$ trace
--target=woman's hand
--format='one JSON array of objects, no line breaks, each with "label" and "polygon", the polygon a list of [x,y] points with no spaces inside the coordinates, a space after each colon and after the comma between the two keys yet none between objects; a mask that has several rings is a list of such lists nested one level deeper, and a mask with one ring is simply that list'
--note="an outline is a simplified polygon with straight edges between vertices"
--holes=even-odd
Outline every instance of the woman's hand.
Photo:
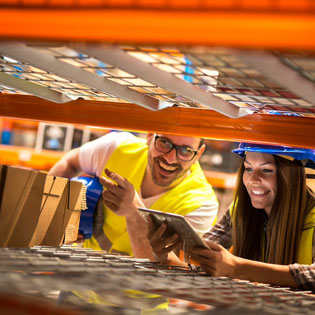
[{"label": "woman's hand", "polygon": [[163,263],[169,263],[168,258],[168,254],[172,251],[180,247],[181,243],[178,235],[174,234],[168,237],[163,236],[167,228],[167,224],[163,223],[156,231],[155,226],[150,216],[149,215],[147,220],[148,226],[148,232],[147,237],[150,243],[154,255],[156,260]]},{"label": "woman's hand", "polygon": [[236,269],[238,265],[239,259],[238,257],[232,254],[220,245],[211,242],[207,242],[210,249],[194,248],[190,254],[193,259],[199,262],[202,269],[208,274],[212,276],[219,277],[223,276],[227,277],[236,278]]}]

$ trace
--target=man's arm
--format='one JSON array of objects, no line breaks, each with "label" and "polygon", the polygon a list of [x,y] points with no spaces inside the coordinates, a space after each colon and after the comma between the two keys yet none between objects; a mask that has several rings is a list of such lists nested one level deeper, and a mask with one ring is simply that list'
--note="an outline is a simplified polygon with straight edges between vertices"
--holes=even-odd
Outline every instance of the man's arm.
[{"label": "man's arm", "polygon": [[82,170],[80,166],[79,159],[79,148],[76,148],[66,153],[53,167],[49,170],[48,175],[58,176],[62,177],[71,178],[79,174]]},{"label": "man's arm", "polygon": [[[135,211],[133,216],[126,217],[127,229],[130,240],[133,253],[135,257],[142,258],[148,258],[151,260],[153,259],[153,255],[151,247],[149,242],[147,238],[147,225],[145,221],[139,213],[138,211]],[[142,207],[145,205],[138,205]]]},{"label": "man's arm", "polygon": [[100,182],[105,188],[102,195],[105,205],[111,209],[115,213],[120,216],[124,216],[126,220],[127,230],[130,240],[133,253],[135,257],[142,258],[148,258],[153,260],[153,253],[148,239],[147,238],[147,225],[145,221],[138,211],[138,207],[144,207],[143,203],[133,186],[130,182],[121,176],[106,169],[105,171],[106,175],[117,183],[117,185],[104,177],[100,177]]}]

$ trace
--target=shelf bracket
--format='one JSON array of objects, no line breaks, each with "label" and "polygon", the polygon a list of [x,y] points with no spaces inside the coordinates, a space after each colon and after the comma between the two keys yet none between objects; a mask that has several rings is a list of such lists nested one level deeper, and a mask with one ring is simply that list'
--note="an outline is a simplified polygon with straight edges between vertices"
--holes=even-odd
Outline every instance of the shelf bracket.
[{"label": "shelf bracket", "polygon": [[71,101],[72,99],[64,94],[53,90],[47,87],[42,86],[17,77],[0,71],[0,84],[1,84],[10,88],[13,88],[29,94],[32,94],[38,97],[57,103],[65,103]]},{"label": "shelf bracket", "polygon": [[159,110],[173,105],[173,104],[165,101],[161,101],[157,99],[131,89],[126,86],[117,83],[103,77],[67,63],[58,60],[52,56],[36,49],[25,45],[24,43],[18,42],[2,42],[0,45],[0,53],[6,56],[9,56],[17,60],[22,61],[43,70],[82,84],[89,86],[89,87],[126,100],[130,102],[151,110]]}]

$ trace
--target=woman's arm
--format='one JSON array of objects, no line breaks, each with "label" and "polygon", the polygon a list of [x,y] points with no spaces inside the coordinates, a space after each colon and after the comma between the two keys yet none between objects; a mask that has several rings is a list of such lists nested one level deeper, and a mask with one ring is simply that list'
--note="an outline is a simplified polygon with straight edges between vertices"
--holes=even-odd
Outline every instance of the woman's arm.
[{"label": "woman's arm", "polygon": [[297,286],[288,265],[280,265],[264,263],[246,259],[235,256],[218,244],[207,242],[211,250],[195,249],[192,256],[194,260],[197,260],[200,264],[204,271],[211,275],[216,277],[223,276],[256,282],[265,283],[283,286],[287,286],[296,288]]},{"label": "woman's arm", "polygon": [[297,285],[291,273],[288,265],[281,265],[264,263],[256,261],[244,259],[240,258],[238,264],[236,268],[236,273],[234,278],[237,278],[251,281],[256,282],[266,283],[275,285],[292,287],[293,288],[297,288]]}]

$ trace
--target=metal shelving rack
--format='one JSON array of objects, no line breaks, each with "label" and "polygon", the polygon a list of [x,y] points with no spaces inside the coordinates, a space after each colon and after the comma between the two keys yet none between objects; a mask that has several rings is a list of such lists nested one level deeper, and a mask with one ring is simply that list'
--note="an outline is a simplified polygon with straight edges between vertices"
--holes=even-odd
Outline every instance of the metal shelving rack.
[{"label": "metal shelving rack", "polygon": [[[0,79],[2,86],[0,115],[10,117],[31,118],[62,122],[86,123],[89,119],[93,125],[147,131],[164,127],[159,115],[157,125],[152,125],[152,117],[150,111],[141,111],[135,104],[154,111],[167,112],[166,117],[176,117],[176,123],[165,126],[168,132],[176,134],[194,134],[210,138],[235,141],[243,140],[311,147],[315,145],[310,135],[314,133],[314,52],[315,10],[314,1],[304,1],[297,3],[293,1],[225,1],[218,4],[214,1],[142,1],[138,0],[120,1],[0,1],[0,16],[1,56]],[[213,132],[211,124],[203,126],[200,118],[212,120],[214,114],[216,118],[216,126],[220,133]],[[182,116],[183,109],[187,108],[192,120],[187,127]],[[33,101],[25,93],[42,97]],[[88,115],[91,110],[102,119]],[[282,115],[279,120],[273,117],[275,113]],[[260,129],[261,122],[269,127]],[[248,119],[248,124],[241,122],[242,118]],[[217,117],[213,110],[223,115]]]},{"label": "metal shelving rack", "polygon": [[[243,140],[315,148],[314,134],[315,98],[315,1],[267,0],[218,1],[206,0],[79,0],[0,0],[0,116],[90,125],[118,129],[192,135],[213,139],[236,141]],[[0,263],[1,281],[0,306],[7,308],[22,300],[31,309],[36,306],[32,293],[45,303],[54,290],[72,290],[78,287],[90,290],[103,289],[111,301],[127,301],[121,290],[141,290],[175,300],[179,303],[189,302],[182,312],[196,313],[198,309],[210,314],[235,314],[240,312],[250,314],[312,314],[314,310],[314,294],[225,279],[209,278],[199,273],[173,268],[159,269],[153,264],[124,257],[110,257],[101,253],[83,252],[77,253],[74,249],[37,248],[24,250],[2,250]],[[133,312],[130,308],[108,306],[104,308],[85,304],[83,308],[75,309],[77,313],[91,312],[97,313]],[[52,309],[56,314],[75,310]]]}]

